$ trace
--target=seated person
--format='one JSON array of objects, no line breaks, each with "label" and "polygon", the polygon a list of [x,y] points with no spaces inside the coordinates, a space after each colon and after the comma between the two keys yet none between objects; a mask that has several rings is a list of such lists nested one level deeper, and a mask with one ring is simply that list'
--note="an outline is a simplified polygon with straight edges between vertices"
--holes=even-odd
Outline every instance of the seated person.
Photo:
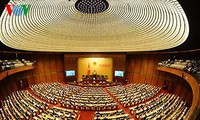
[{"label": "seated person", "polygon": [[95,77],[97,76],[97,73],[95,69],[92,74],[94,78]]}]

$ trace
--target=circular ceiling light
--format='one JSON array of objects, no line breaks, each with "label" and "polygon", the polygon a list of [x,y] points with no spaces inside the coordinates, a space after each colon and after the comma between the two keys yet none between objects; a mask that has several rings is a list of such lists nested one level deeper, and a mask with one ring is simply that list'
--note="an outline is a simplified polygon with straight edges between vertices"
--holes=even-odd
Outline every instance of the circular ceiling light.
[{"label": "circular ceiling light", "polygon": [[187,39],[189,32],[189,27],[187,18],[180,4],[175,0],[100,0],[45,0],[26,0],[17,2],[11,2],[3,12],[0,19],[0,40],[6,45],[13,48],[22,50],[35,51],[69,52],[112,52],[147,51],[162,50],[175,47],[183,43]]},{"label": "circular ceiling light", "polygon": [[80,11],[80,12],[87,13],[100,13],[106,10],[109,6],[108,2],[105,0],[78,0],[75,4],[76,9]]}]

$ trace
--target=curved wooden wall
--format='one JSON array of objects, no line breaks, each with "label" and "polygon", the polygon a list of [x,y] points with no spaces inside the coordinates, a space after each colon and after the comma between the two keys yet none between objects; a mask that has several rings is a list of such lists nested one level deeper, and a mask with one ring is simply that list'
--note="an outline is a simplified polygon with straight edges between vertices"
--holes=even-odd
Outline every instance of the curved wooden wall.
[{"label": "curved wooden wall", "polygon": [[170,71],[172,70],[169,70],[169,72],[161,71],[157,70],[157,63],[160,61],[165,60],[175,55],[177,59],[183,59],[184,56],[186,60],[187,59],[199,59],[199,53],[200,51],[196,51],[193,53],[185,53],[187,52],[181,53],[157,53],[149,54],[145,53],[139,54],[138,53],[134,54],[128,54],[126,58],[127,59],[126,64],[126,76],[130,84],[131,83],[146,83],[161,87],[165,84],[167,90],[171,91],[171,92],[180,96],[184,100],[188,103],[188,106],[191,106],[191,111],[190,116],[194,119],[197,115],[200,107],[199,103],[197,99],[198,98],[200,97],[198,92],[199,88],[198,82],[195,83],[195,87],[193,86],[195,79],[188,76],[190,76],[189,74],[185,74],[185,76],[188,79],[193,79],[193,83],[192,81],[184,80],[187,79],[181,77],[180,75],[174,74],[173,69],[171,73]]},{"label": "curved wooden wall", "polygon": [[174,74],[178,76],[183,78],[184,80],[188,82],[192,89],[193,94],[193,98],[191,108],[190,106],[190,111],[189,115],[190,117],[189,119],[195,118],[197,116],[200,109],[200,88],[198,82],[194,77],[187,73],[183,71],[175,69],[164,67],[159,66],[158,68],[157,66],[157,70],[158,70]]},{"label": "curved wooden wall", "polygon": [[[27,79],[29,85],[41,83],[46,82],[64,82],[64,77],[63,54],[59,53],[60,54],[54,53],[20,53],[19,55],[18,53],[18,58],[21,59],[23,58],[28,60],[35,61],[36,61],[36,65],[34,65],[35,69],[27,71],[25,71],[15,74],[6,77],[0,81],[0,100],[7,96],[13,91],[19,90],[19,80],[23,79]],[[4,53],[6,57],[5,58],[1,57],[1,59],[15,59],[15,54],[11,53]]]},{"label": "curved wooden wall", "polygon": [[192,103],[192,90],[190,86],[186,81],[179,77],[175,75],[160,71],[159,72],[156,68],[159,61],[164,60],[171,56],[170,54],[130,54],[126,56],[127,61],[126,62],[126,78],[127,78],[129,83],[146,83],[157,86],[162,87],[163,87],[164,83],[166,85],[166,89],[175,94],[179,95],[183,100],[187,101],[189,107]]},{"label": "curved wooden wall", "polygon": [[26,55],[22,55],[22,58],[28,59],[29,60],[36,61],[35,69],[32,72],[28,77],[28,80],[29,84],[34,84],[46,82],[64,82],[64,75],[63,54],[30,54]]}]

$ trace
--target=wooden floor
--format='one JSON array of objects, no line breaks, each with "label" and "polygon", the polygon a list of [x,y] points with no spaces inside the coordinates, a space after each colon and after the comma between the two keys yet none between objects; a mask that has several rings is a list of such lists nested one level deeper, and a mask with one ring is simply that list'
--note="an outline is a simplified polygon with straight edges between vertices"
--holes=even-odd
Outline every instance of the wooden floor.
[{"label": "wooden floor", "polygon": [[[79,112],[79,120],[93,120],[94,114],[95,111],[88,111],[78,110]],[[108,91],[104,88],[103,89],[114,101],[118,103],[118,109],[123,109],[127,115],[128,114],[129,114],[131,119],[136,120],[137,120],[131,113],[130,115],[130,111],[129,108],[131,107],[126,107],[126,108],[121,105]],[[148,100],[147,101],[151,100],[152,99],[153,99],[158,96],[162,93],[169,93],[169,92],[165,90],[161,90],[159,93],[152,98]],[[60,103],[59,103],[55,105],[47,102],[47,103],[51,105],[48,107],[52,108],[54,106],[63,108],[65,107],[62,107]],[[28,90],[32,95],[41,100],[43,101],[45,100],[43,100],[32,92],[30,89],[31,88],[26,88],[26,90]]]}]

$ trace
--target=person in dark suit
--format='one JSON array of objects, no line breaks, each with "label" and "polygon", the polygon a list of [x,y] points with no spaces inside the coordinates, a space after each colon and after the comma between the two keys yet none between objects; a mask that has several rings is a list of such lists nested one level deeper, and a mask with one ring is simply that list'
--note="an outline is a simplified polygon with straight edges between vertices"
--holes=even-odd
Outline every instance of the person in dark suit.
[{"label": "person in dark suit", "polygon": [[97,75],[97,73],[95,69],[92,74],[93,79],[96,79]]}]

